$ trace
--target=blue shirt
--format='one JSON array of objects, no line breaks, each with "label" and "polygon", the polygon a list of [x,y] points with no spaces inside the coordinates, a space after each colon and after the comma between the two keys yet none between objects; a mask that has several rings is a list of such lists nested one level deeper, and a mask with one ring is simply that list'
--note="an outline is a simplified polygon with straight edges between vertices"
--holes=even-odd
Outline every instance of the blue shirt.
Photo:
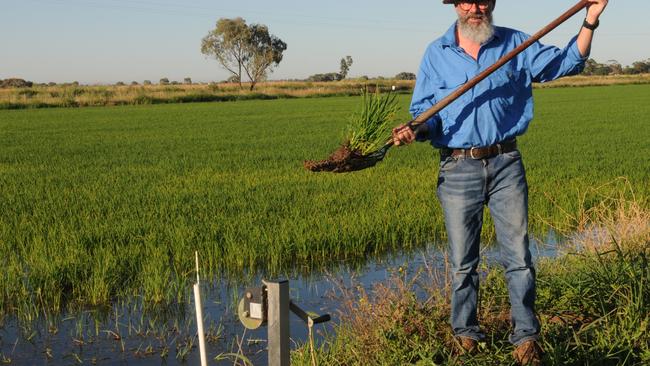
[{"label": "blue shirt", "polygon": [[[429,128],[429,138],[434,147],[464,148],[486,146],[518,136],[525,132],[533,116],[532,82],[543,82],[553,80],[563,76],[576,74],[582,71],[586,58],[581,56],[576,43],[576,35],[563,50],[536,42],[427,121]],[[456,44],[455,22],[444,35],[430,44],[425,53],[418,73],[410,110],[414,118],[488,67],[530,37],[526,34],[509,28],[495,27],[494,36],[482,46],[476,61]]]}]

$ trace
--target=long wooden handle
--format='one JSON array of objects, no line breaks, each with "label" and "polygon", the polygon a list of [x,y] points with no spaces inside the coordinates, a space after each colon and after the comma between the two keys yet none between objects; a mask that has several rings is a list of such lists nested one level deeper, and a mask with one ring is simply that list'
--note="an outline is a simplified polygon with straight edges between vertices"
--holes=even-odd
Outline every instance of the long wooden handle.
[{"label": "long wooden handle", "polygon": [[416,118],[408,123],[413,128],[425,122],[477,84],[516,56],[534,43],[553,30],[568,19],[584,8],[589,4],[589,0],[582,0],[548,25],[539,31],[517,47],[505,55],[492,65],[431,107]]}]

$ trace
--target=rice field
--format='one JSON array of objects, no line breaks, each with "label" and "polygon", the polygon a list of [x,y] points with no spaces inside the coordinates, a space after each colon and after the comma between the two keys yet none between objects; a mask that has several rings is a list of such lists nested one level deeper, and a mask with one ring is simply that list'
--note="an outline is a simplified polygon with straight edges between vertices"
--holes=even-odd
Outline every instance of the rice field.
[{"label": "rice field", "polygon": [[[259,273],[275,275],[326,269],[342,261],[359,262],[391,252],[407,251],[444,240],[444,227],[435,194],[438,154],[427,144],[392,149],[384,162],[371,169],[345,175],[308,172],[302,168],[302,160],[324,158],[341,143],[351,113],[358,109],[360,97],[317,98],[136,106],[10,110],[0,111],[0,256],[3,268],[0,278],[0,314],[28,319],[36,314],[106,305],[118,299],[138,298],[149,304],[185,302],[193,275],[193,251],[200,251],[203,272],[214,281],[235,280]],[[608,197],[631,196],[645,208],[650,202],[650,128],[650,85],[547,89],[536,89],[536,119],[520,143],[529,178],[532,231],[542,240],[548,232],[569,233],[585,223],[591,209]],[[400,95],[400,120],[407,121],[408,95]],[[491,229],[484,230],[485,239],[490,241]]]}]

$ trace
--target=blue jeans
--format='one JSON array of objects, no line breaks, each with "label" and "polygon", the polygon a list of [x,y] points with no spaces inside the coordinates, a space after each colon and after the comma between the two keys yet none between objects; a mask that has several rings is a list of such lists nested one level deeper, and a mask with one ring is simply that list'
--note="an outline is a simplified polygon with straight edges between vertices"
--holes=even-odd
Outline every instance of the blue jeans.
[{"label": "blue jeans", "polygon": [[527,229],[528,221],[528,188],[520,152],[516,150],[487,159],[479,160],[464,158],[441,157],[437,193],[443,209],[449,242],[449,254],[452,267],[451,324],[455,335],[481,340],[485,338],[479,327],[477,313],[479,282],[477,267],[479,262],[480,236],[483,220],[483,207],[487,205],[493,219],[502,262],[504,266],[511,306],[511,319],[513,330],[509,341],[517,346],[527,340],[538,338],[540,330],[539,322],[534,312],[535,292],[535,272],[531,259]]}]

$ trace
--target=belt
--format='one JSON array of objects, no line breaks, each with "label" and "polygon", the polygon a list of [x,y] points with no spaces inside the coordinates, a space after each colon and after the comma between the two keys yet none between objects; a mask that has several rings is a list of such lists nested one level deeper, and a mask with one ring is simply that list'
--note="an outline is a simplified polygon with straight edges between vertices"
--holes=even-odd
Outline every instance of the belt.
[{"label": "belt", "polygon": [[454,149],[445,147],[441,148],[441,156],[450,156],[454,158],[468,158],[480,160],[493,157],[503,153],[508,153],[517,149],[516,139],[515,141],[514,139],[483,147],[474,147],[467,149]]}]

